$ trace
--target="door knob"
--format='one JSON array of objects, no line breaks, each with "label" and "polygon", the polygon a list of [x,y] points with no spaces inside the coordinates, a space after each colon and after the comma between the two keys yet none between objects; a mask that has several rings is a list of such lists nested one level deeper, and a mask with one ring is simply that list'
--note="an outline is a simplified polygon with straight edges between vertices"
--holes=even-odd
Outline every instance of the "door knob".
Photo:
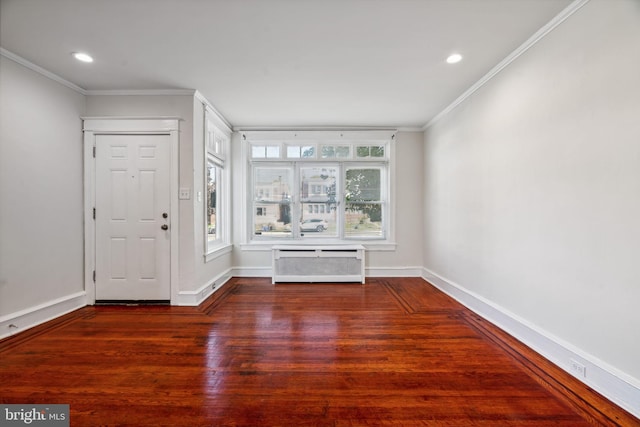
[{"label": "door knob", "polygon": [[162,230],[168,230],[168,228],[169,228],[167,224],[163,224],[161,227]]},{"label": "door knob", "polygon": [[167,217],[168,219],[168,214],[167,213],[163,213],[162,216],[162,217],[166,219]]}]

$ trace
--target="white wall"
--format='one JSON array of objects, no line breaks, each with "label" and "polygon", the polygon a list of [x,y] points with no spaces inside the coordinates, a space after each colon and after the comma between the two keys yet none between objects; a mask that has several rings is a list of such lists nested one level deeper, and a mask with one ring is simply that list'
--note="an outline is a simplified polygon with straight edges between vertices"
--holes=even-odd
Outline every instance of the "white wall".
[{"label": "white wall", "polygon": [[20,330],[25,325],[15,318],[15,314],[65,300],[83,292],[83,205],[82,126],[80,118],[85,108],[84,96],[20,65],[0,55],[0,318],[12,318],[17,327],[10,331],[0,320],[0,337]]},{"label": "white wall", "polygon": [[[640,2],[632,0],[592,0],[448,115],[427,130],[425,158],[425,267],[446,283],[453,284],[559,342],[600,367],[638,387],[640,383],[640,309],[640,267],[640,48]],[[639,412],[640,403],[627,404]]]},{"label": "white wall", "polygon": [[[400,132],[396,135],[395,150],[395,177],[392,190],[396,201],[395,220],[395,240],[397,244],[395,250],[374,251],[366,251],[366,266],[368,275],[417,275],[422,265],[422,251],[423,207],[421,199],[423,193],[421,180],[423,159],[423,132]],[[269,247],[262,251],[243,250],[243,228],[248,227],[241,219],[241,215],[237,214],[233,216],[234,243],[233,264],[238,273],[250,275],[269,275],[271,267],[271,252]],[[232,139],[233,163],[233,211],[238,213],[247,208],[246,200],[242,199],[243,189],[247,184],[246,175],[248,168],[242,166],[248,161],[242,156],[240,135],[235,132]]]},{"label": "white wall", "polygon": [[397,244],[395,251],[367,252],[367,265],[372,271],[373,275],[385,275],[384,269],[393,275],[406,275],[422,266],[422,242],[423,220],[424,216],[422,199],[423,189],[423,183],[421,179],[423,164],[423,132],[400,132],[396,134],[395,153],[395,180],[392,184],[393,197],[395,201],[395,210],[393,214],[395,218],[395,240]]}]

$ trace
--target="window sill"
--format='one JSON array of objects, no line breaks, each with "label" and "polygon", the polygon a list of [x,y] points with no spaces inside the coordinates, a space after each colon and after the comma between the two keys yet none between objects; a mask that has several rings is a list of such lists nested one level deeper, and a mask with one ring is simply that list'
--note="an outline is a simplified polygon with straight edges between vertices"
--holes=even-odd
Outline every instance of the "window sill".
[{"label": "window sill", "polygon": [[221,244],[221,245],[215,248],[211,251],[208,253],[204,255],[204,262],[207,263],[221,256],[232,252],[233,246],[232,244]]},{"label": "window sill", "polygon": [[380,242],[356,240],[323,241],[295,240],[288,239],[290,240],[256,241],[239,245],[242,251],[271,251],[273,246],[280,245],[313,246],[331,245],[333,246],[358,244],[364,246],[366,251],[395,251],[397,246],[396,242],[380,241]]}]

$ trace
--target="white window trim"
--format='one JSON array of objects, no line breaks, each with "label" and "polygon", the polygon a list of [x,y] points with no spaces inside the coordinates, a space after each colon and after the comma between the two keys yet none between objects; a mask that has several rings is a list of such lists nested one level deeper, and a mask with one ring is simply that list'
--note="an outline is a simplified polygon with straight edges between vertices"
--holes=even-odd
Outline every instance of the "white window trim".
[{"label": "white window trim", "polygon": [[205,262],[207,263],[221,256],[232,252],[233,245],[228,243],[222,243],[222,244],[213,248],[211,252],[205,254]]},{"label": "white window trim", "polygon": [[[230,253],[233,247],[230,241],[231,237],[231,167],[229,154],[230,150],[230,134],[224,130],[227,126],[221,126],[217,115],[205,106],[204,117],[204,162],[203,187],[205,196],[203,202],[204,262],[207,263],[225,254]],[[208,242],[208,223],[207,219],[208,207],[206,201],[207,181],[206,172],[210,159],[220,170],[220,182],[215,184],[220,186],[220,196],[219,203],[222,209],[217,208],[217,212],[219,227],[216,231],[219,236],[210,248]]]},{"label": "white window trim", "polygon": [[[396,205],[396,171],[395,138],[397,130],[383,129],[385,130],[344,130],[318,131],[298,130],[276,131],[238,131],[240,138],[241,172],[240,195],[243,205],[241,212],[241,241],[238,246],[243,251],[270,251],[273,245],[298,243],[307,245],[322,244],[362,244],[369,251],[395,251],[397,246],[395,233]],[[300,159],[286,157],[286,145],[315,145],[319,148],[325,141],[338,144],[342,141],[356,142],[361,141],[369,145],[374,145],[378,142],[387,145],[387,154],[385,160],[387,164],[387,201],[386,234],[385,239],[323,238],[319,239],[306,238],[268,239],[254,239],[251,231],[253,226],[252,213],[253,204],[251,199],[249,186],[252,181],[252,162],[277,163],[297,163]],[[251,159],[251,146],[262,142],[272,146],[277,141],[281,147],[281,159]],[[355,157],[355,146],[350,159],[337,158],[325,159],[319,158],[320,153],[316,148],[316,156],[312,159],[304,160],[305,163],[314,163],[331,162],[364,164],[381,162],[381,158],[364,159]]]},{"label": "white window trim", "polygon": [[253,242],[243,243],[239,245],[240,250],[244,251],[267,252],[271,252],[273,245],[285,245],[289,244],[300,245],[307,245],[311,246],[316,245],[348,245],[359,244],[365,247],[367,251],[377,252],[390,251],[395,251],[397,247],[397,243],[390,241],[379,241],[375,242],[371,241],[346,240],[340,241],[324,241],[320,242],[303,240],[305,241],[296,240],[290,239],[292,240],[281,240]]}]

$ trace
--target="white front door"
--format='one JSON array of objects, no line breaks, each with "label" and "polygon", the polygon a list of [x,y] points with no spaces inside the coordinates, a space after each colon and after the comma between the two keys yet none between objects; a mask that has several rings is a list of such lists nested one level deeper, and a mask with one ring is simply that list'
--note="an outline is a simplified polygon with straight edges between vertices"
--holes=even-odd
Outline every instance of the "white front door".
[{"label": "white front door", "polygon": [[122,135],[95,135],[96,159],[96,171],[95,184],[96,210],[95,215],[96,233],[95,288],[97,301],[114,300],[171,300],[170,273],[170,235],[171,231],[170,204],[170,164],[171,142],[169,135],[126,134]]}]

